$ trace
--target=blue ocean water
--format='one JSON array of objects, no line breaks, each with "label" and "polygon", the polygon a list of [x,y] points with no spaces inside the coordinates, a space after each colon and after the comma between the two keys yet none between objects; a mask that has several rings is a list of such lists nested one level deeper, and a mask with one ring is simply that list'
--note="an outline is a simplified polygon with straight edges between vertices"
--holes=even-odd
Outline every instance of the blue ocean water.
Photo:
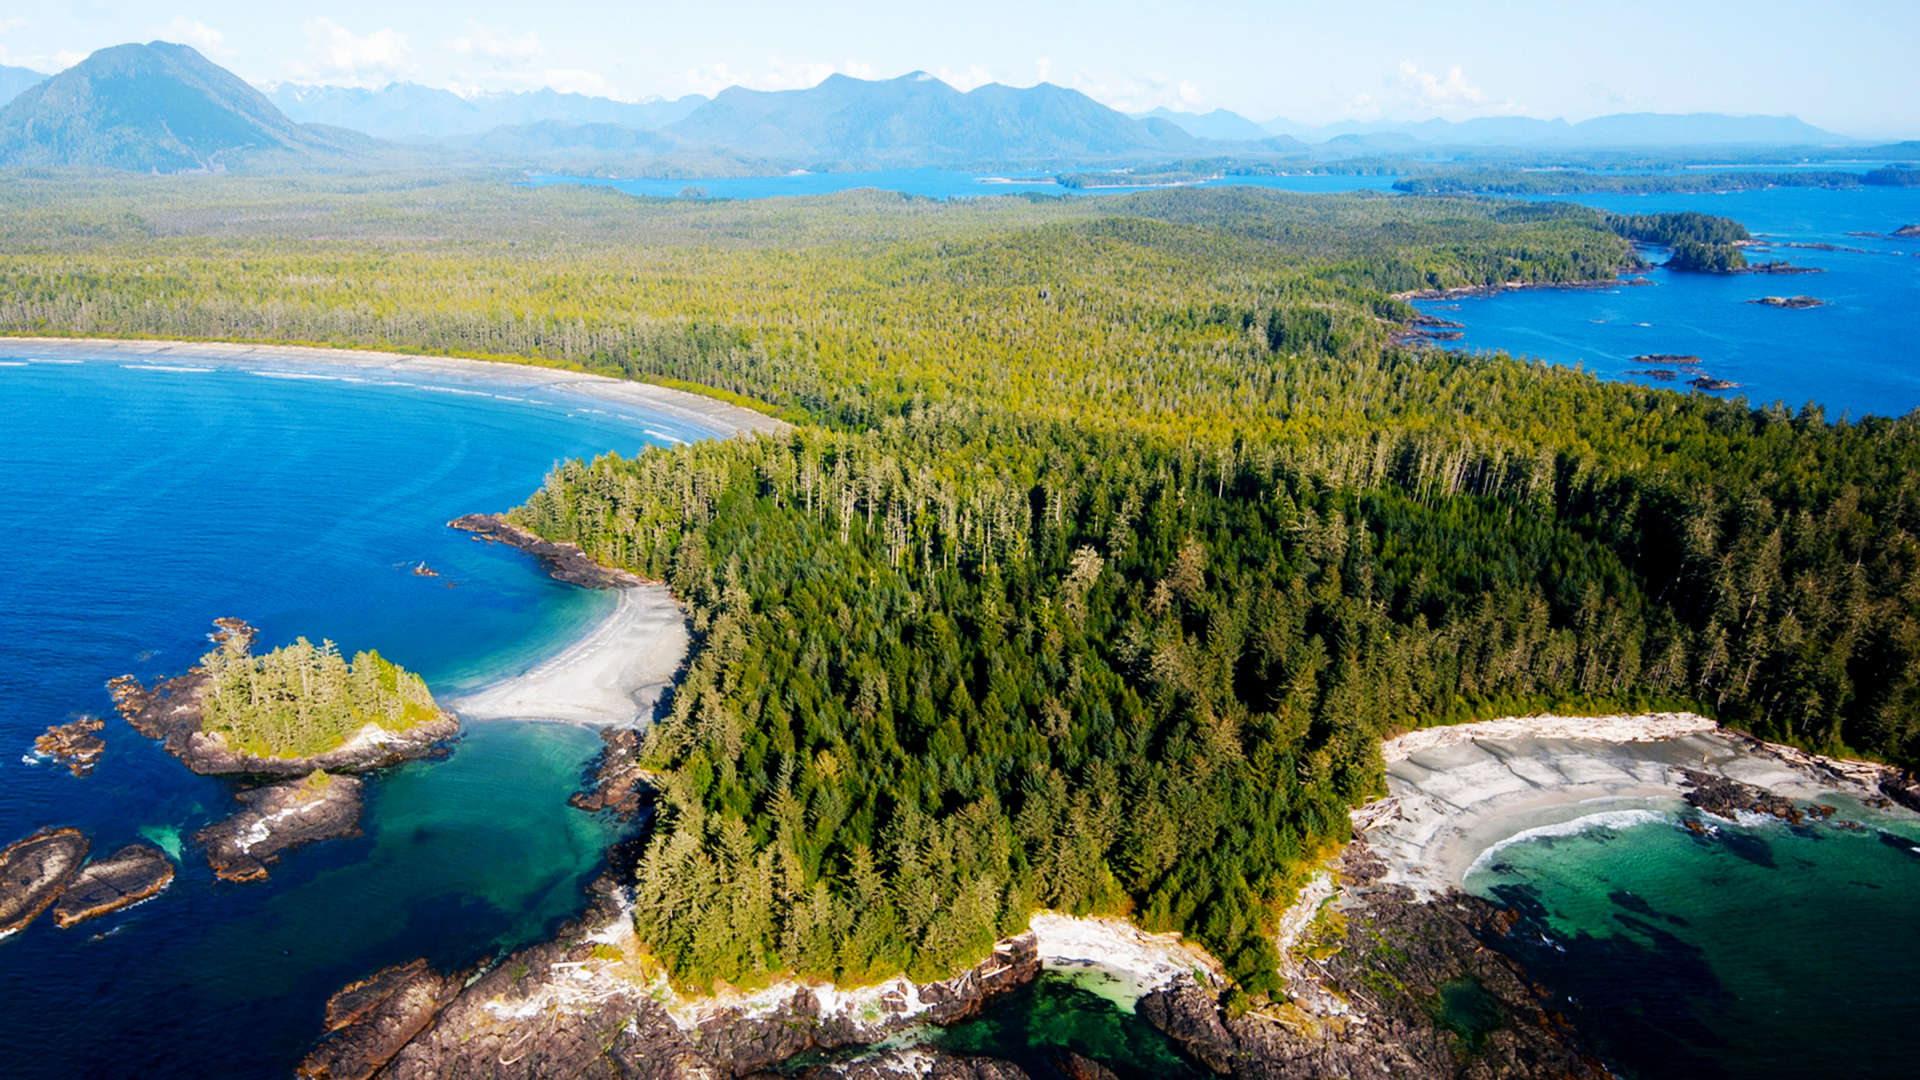
[{"label": "blue ocean water", "polygon": [[[112,714],[104,681],[126,671],[148,679],[181,671],[203,652],[211,618],[232,614],[255,623],[269,646],[301,635],[379,651],[422,673],[437,692],[456,691],[529,666],[610,609],[610,597],[553,582],[522,554],[446,529],[449,517],[519,503],[558,459],[699,436],[667,421],[540,388],[536,372],[519,386],[341,370],[334,379],[270,377],[230,364],[184,359],[30,363],[30,347],[0,362],[0,518],[10,542],[0,546],[0,844],[49,824],[81,827],[101,854],[145,837],[179,854],[178,878],[164,894],[126,911],[64,931],[44,918],[0,943],[0,1038],[8,1077],[104,1076],[207,1077],[285,1076],[318,1031],[324,999],[345,982],[417,956],[460,966],[539,937],[584,906],[582,891],[617,829],[564,803],[601,744],[593,731],[560,725],[493,723],[470,728],[445,761],[415,762],[372,779],[362,836],[288,852],[263,884],[216,883],[190,835],[234,808],[229,782],[195,776]],[[107,717],[105,757],[87,778],[27,757],[35,734],[79,711]],[[443,576],[414,576],[422,560]]]},{"label": "blue ocean water", "polygon": [[[1464,338],[1448,346],[1502,351],[1568,365],[1578,364],[1600,376],[1685,388],[1684,383],[1660,383],[1627,373],[1648,368],[1633,357],[1661,353],[1699,356],[1704,373],[1740,384],[1733,392],[1757,406],[1778,401],[1795,410],[1810,402],[1823,406],[1828,417],[1901,414],[1920,406],[1920,350],[1916,350],[1909,319],[1920,309],[1920,241],[1879,239],[1850,235],[1859,232],[1890,234],[1902,225],[1920,223],[1920,189],[1863,187],[1837,190],[1779,188],[1716,194],[1664,195],[1573,195],[1561,199],[1622,213],[1696,211],[1733,218],[1773,245],[1766,251],[1749,251],[1750,260],[1785,260],[1823,272],[1803,275],[1700,275],[1655,270],[1638,276],[1651,285],[1605,289],[1527,290],[1453,301],[1420,302],[1422,311],[1465,324]],[[1747,302],[1768,295],[1810,295],[1825,301],[1824,307],[1784,311]],[[1788,247],[1788,243],[1833,245],[1841,251]]]},{"label": "blue ocean water", "polygon": [[[996,175],[936,168],[916,168],[845,172],[801,173],[769,177],[647,179],[643,178],[611,179],[536,174],[527,180],[530,185],[579,184],[610,187],[635,195],[676,198],[692,187],[713,198],[747,199],[828,194],[865,187],[933,198],[971,197],[1032,192],[1054,195],[1099,195],[1144,190],[1139,188],[1066,188],[1053,182],[1050,175],[1016,173]],[[1293,176],[1232,176],[1209,180],[1190,186],[1249,186],[1299,192],[1338,192],[1389,189],[1399,177],[1392,175],[1301,175]]]},{"label": "blue ocean water", "polygon": [[1647,814],[1640,824],[1602,824],[1568,834],[1524,840],[1495,851],[1467,880],[1468,889],[1516,908],[1526,917],[1510,938],[1532,975],[1552,990],[1611,1066],[1626,1077],[1908,1077],[1914,1075],[1911,1038],[1920,1023],[1920,997],[1912,981],[1920,966],[1920,925],[1910,901],[1920,886],[1920,823],[1877,814],[1836,798],[1841,816],[1866,824],[1855,832],[1827,825],[1737,824],[1712,819],[1706,836],[1682,828],[1674,814]]}]

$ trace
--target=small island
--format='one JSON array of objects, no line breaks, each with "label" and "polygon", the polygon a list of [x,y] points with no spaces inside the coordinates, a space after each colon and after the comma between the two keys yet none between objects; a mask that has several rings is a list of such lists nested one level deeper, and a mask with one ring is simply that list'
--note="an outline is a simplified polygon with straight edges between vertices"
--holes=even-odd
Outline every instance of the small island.
[{"label": "small island", "polygon": [[155,895],[167,888],[176,876],[174,866],[164,853],[151,845],[136,843],[125,847],[111,855],[88,863],[68,883],[53,910],[56,925],[65,928],[123,909]]},{"label": "small island", "polygon": [[47,828],[0,850],[0,938],[22,929],[56,900],[79,869],[89,850],[89,843],[81,832],[72,828]]},{"label": "small island", "polygon": [[1799,295],[1797,296],[1767,296],[1748,301],[1747,303],[1782,309],[1804,309],[1824,306],[1825,301],[1809,296]]},{"label": "small island", "polygon": [[374,652],[359,652],[349,662],[329,640],[317,646],[302,638],[258,657],[251,652],[255,629],[238,620],[221,619],[213,638],[217,646],[186,674],[145,688],[130,675],[110,683],[117,709],[142,734],[162,739],[166,748],[196,772],[209,775],[301,776],[317,770],[360,771],[423,756],[458,732],[458,720],[437,707],[423,680]]},{"label": "small island", "polygon": [[1920,224],[1906,224],[1894,230],[1890,235],[1895,238],[1908,239],[1920,239]]},{"label": "small island", "polygon": [[94,716],[81,716],[67,723],[54,725],[35,739],[35,752],[65,764],[76,778],[90,773],[104,751],[105,745],[97,733],[103,729],[105,723]]}]

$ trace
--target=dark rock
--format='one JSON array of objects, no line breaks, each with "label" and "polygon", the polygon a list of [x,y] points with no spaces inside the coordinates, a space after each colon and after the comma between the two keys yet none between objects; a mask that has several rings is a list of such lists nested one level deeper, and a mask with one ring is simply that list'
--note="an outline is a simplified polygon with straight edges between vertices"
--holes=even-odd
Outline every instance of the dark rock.
[{"label": "dark rock", "polygon": [[1807,815],[1790,800],[1761,788],[1751,786],[1721,775],[1683,768],[1682,774],[1688,787],[1683,798],[1696,809],[1728,819],[1743,811],[1774,816],[1795,825],[1801,824]]},{"label": "dark rock", "polygon": [[1748,303],[1777,308],[1788,309],[1804,309],[1824,306],[1824,301],[1813,297],[1801,295],[1792,297],[1768,296],[1748,301]]},{"label": "dark rock", "polygon": [[1067,1080],[1118,1080],[1117,1074],[1106,1066],[1073,1052],[1067,1052],[1053,1058],[1051,1064]]},{"label": "dark rock", "polygon": [[1910,239],[1920,239],[1920,224],[1908,224],[1895,229],[1890,235],[1897,238]]},{"label": "dark rock", "polygon": [[508,521],[504,516],[496,514],[468,514],[448,522],[450,527],[471,533],[490,541],[504,543],[535,556],[554,579],[589,588],[615,588],[640,584],[642,579],[626,571],[602,566],[576,545],[549,541]]},{"label": "dark rock", "polygon": [[[1012,1062],[980,1055],[960,1055],[922,1049],[911,1051],[888,1051],[870,1058],[815,1067],[800,1074],[802,1080],[956,1080],[1029,1080],[1030,1074]],[[1090,1080],[1101,1075],[1110,1079],[1114,1075],[1095,1063],[1086,1062],[1102,1072],[1082,1074],[1063,1072],[1070,1080]],[[1079,1061],[1087,1060],[1071,1054]]]},{"label": "dark rock", "polygon": [[84,776],[90,772],[103,752],[105,745],[96,733],[104,729],[104,722],[93,716],[81,716],[65,724],[51,726],[35,740],[35,751],[66,764],[75,777]]},{"label": "dark rock", "polygon": [[1678,373],[1670,369],[1657,369],[1634,370],[1626,371],[1625,374],[1646,377],[1661,381],[1674,381],[1677,377]]},{"label": "dark rock", "polygon": [[88,863],[69,882],[54,909],[55,922],[63,929],[123,909],[159,893],[171,883],[175,875],[175,868],[164,852],[150,845],[132,844],[105,858]]},{"label": "dark rock", "polygon": [[1659,366],[1686,367],[1698,365],[1701,361],[1700,356],[1688,354],[1657,354],[1640,354],[1632,358],[1631,362]]},{"label": "dark rock", "polygon": [[1889,772],[1883,776],[1879,786],[1881,792],[1887,798],[1911,810],[1920,812],[1920,779],[1910,772],[1897,775]]},{"label": "dark rock", "polygon": [[622,820],[633,820],[650,798],[649,774],[641,765],[639,757],[640,732],[634,728],[606,728],[601,731],[604,748],[592,767],[593,779],[589,787],[568,799],[571,805],[590,812],[608,810]]},{"label": "dark rock", "polygon": [[87,854],[89,845],[83,834],[73,828],[47,828],[13,844],[0,853],[0,937],[23,928],[55,901],[79,869]]},{"label": "dark rock", "polygon": [[287,849],[329,838],[356,834],[362,806],[362,782],[354,777],[317,773],[306,777],[238,792],[235,796],[247,808],[196,833],[193,840],[205,848],[208,860],[219,879],[236,883],[266,879],[268,865]]},{"label": "dark rock", "polygon": [[1702,391],[1719,392],[1738,388],[1738,383],[1702,374],[1688,381],[1689,385]]},{"label": "dark rock", "polygon": [[433,972],[422,959],[384,970],[340,990],[327,1002],[326,1021],[328,1034],[300,1064],[296,1075],[314,1080],[364,1080],[386,1065],[405,1045],[427,1027],[460,990],[462,980]]}]

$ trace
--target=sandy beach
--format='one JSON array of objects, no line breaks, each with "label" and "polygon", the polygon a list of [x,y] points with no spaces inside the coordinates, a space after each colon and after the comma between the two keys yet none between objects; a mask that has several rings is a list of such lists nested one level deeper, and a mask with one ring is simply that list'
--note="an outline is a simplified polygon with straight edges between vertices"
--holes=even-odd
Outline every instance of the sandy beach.
[{"label": "sandy beach", "polygon": [[725,437],[744,432],[776,433],[788,425],[764,414],[693,393],[639,382],[536,365],[346,349],[212,342],[16,337],[0,336],[0,352],[28,359],[60,361],[112,361],[134,366],[170,367],[215,365],[252,371],[258,374],[295,376],[315,372],[340,372],[361,378],[379,378],[405,384],[412,378],[442,385],[469,382],[495,388],[549,392],[580,397],[653,414],[667,422],[656,434],[678,441],[702,437]]},{"label": "sandy beach", "polygon": [[1389,865],[1388,881],[1402,883],[1427,897],[1460,887],[1483,854],[1519,836],[1607,823],[1626,824],[1682,809],[1683,768],[1718,774],[1798,800],[1816,801],[1839,792],[1859,799],[1874,794],[1871,781],[1880,767],[1864,763],[1839,762],[1755,741],[1701,717],[1683,713],[1640,716],[1513,718],[1416,731],[1384,743],[1389,796],[1352,812],[1355,829]]},{"label": "sandy beach", "polygon": [[615,609],[583,637],[527,671],[441,703],[466,720],[527,719],[614,726],[642,724],[652,719],[654,707],[685,657],[690,642],[685,613],[664,585],[648,584],[619,590]]}]

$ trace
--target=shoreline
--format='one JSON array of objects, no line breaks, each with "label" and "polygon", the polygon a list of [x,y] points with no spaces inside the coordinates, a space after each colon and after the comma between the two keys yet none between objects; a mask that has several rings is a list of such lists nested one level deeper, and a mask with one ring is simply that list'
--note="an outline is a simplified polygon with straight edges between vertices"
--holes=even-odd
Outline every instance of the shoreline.
[{"label": "shoreline", "polygon": [[1386,882],[1406,886],[1424,900],[1462,889],[1473,868],[1491,852],[1525,835],[1575,827],[1582,819],[1647,820],[1638,814],[1672,815],[1686,806],[1687,771],[1722,777],[1800,801],[1817,801],[1838,793],[1862,800],[1883,798],[1879,785],[1899,771],[1871,763],[1833,759],[1759,741],[1693,713],[1667,713],[1633,716],[1504,718],[1471,724],[1421,729],[1382,742],[1389,795],[1351,811],[1354,832],[1387,863]]},{"label": "shoreline", "polygon": [[[102,359],[115,361],[175,359],[201,361],[236,369],[259,364],[263,374],[296,377],[312,368],[460,379],[518,388],[552,390],[651,413],[686,428],[686,434],[724,438],[742,434],[776,434],[790,428],[785,421],[714,398],[654,384],[536,364],[333,347],[139,339],[8,336],[0,336],[0,350],[66,360]],[[655,433],[674,441],[686,441],[673,434]]]},{"label": "shoreline", "polygon": [[583,634],[523,672],[495,680],[465,694],[447,697],[441,704],[465,721],[516,720],[574,723],[603,728],[645,727],[685,660],[691,644],[685,613],[664,584],[642,584],[618,588],[615,607]]}]

